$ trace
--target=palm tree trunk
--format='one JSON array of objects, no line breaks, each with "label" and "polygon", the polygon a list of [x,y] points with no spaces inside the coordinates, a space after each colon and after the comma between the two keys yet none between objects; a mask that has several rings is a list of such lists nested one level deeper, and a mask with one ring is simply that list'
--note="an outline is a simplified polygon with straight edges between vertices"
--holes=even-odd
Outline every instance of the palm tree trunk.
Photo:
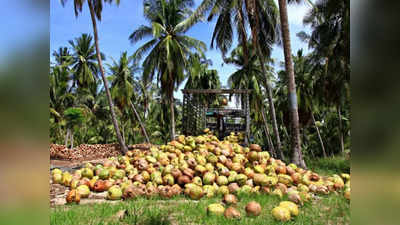
[{"label": "palm tree trunk", "polygon": [[261,109],[262,118],[264,123],[264,129],[268,143],[269,150],[271,151],[273,157],[276,157],[276,152],[270,136],[270,134],[268,126],[266,119],[264,106],[262,104]]},{"label": "palm tree trunk", "polygon": [[65,147],[68,148],[68,142],[70,134],[70,130],[68,127],[66,131],[65,142]]},{"label": "palm tree trunk", "polygon": [[74,136],[73,131],[71,134],[70,132],[70,137],[71,149],[75,148],[74,147]]},{"label": "palm tree trunk", "polygon": [[255,23],[252,23],[251,29],[252,31],[252,36],[253,44],[256,49],[257,55],[260,61],[262,72],[265,76],[265,87],[267,90],[267,94],[269,103],[270,113],[272,118],[272,122],[274,134],[276,139],[276,143],[278,151],[279,151],[280,157],[282,160],[286,160],[282,151],[280,138],[278,128],[276,117],[275,109],[272,97],[272,91],[268,81],[265,65],[264,57],[261,51],[257,36],[259,32],[258,33],[259,26],[258,9],[254,1],[253,2],[249,3],[251,2],[246,1],[246,6],[249,16],[255,18]]},{"label": "palm tree trunk", "polygon": [[173,91],[170,98],[170,103],[171,119],[170,117],[171,121],[171,140],[174,140],[175,138],[175,120],[174,103],[174,96]]},{"label": "palm tree trunk", "polygon": [[120,147],[121,152],[124,154],[128,151],[128,149],[122,138],[118,125],[114,109],[113,103],[110,92],[108,87],[108,83],[104,73],[104,70],[102,65],[102,61],[100,53],[98,36],[97,27],[94,9],[93,7],[92,0],[87,0],[90,11],[91,19],[92,20],[94,37],[95,41],[96,53],[99,66],[101,75],[108,100],[111,113],[111,117],[112,121],[116,134]]},{"label": "palm tree trunk", "polygon": [[340,145],[342,154],[344,155],[344,139],[342,129],[342,121],[341,108],[339,104],[337,107],[337,111],[339,119],[339,131]]},{"label": "palm tree trunk", "polygon": [[318,126],[317,127],[315,119],[314,114],[310,108],[311,112],[311,115],[313,123],[314,126],[317,132],[317,133],[320,143],[323,153],[324,157],[327,158],[327,156],[324,145],[323,140],[322,140]]},{"label": "palm tree trunk", "polygon": [[122,139],[124,143],[126,143],[125,134],[125,127],[122,123],[121,125],[121,129]]},{"label": "palm tree trunk", "polygon": [[134,113],[141,127],[143,133],[146,139],[147,143],[150,143],[149,138],[147,134],[146,129],[134,105],[129,98],[129,102],[133,111],[134,111]]},{"label": "palm tree trunk", "polygon": [[303,168],[307,168],[302,154],[301,147],[300,133],[299,128],[299,120],[297,102],[296,88],[292,58],[289,27],[288,21],[287,6],[287,0],[278,0],[279,4],[280,15],[282,35],[283,45],[284,49],[285,63],[285,67],[288,75],[289,81],[288,89],[289,89],[290,108],[292,131],[292,138],[291,143],[293,155],[292,158],[292,162],[297,165]]}]

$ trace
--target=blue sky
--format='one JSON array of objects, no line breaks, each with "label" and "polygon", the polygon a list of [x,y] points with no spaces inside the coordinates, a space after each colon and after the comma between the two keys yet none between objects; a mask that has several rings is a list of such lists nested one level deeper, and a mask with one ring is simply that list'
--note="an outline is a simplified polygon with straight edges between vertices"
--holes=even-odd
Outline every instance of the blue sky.
[{"label": "blue sky", "polygon": [[[122,51],[128,51],[128,54],[133,54],[138,47],[145,42],[140,42],[133,45],[129,42],[128,37],[133,31],[141,25],[147,23],[143,17],[143,9],[142,0],[121,0],[120,6],[106,4],[103,9],[102,18],[98,25],[100,44],[100,49],[107,55],[106,63],[110,61],[110,57],[118,59]],[[81,14],[76,18],[74,14],[73,4],[73,0],[69,0],[63,8],[59,0],[52,0],[50,7],[50,54],[61,46],[69,46],[68,41],[73,39],[79,36],[83,33],[92,33],[92,28],[89,11],[87,5],[85,5]],[[236,69],[235,66],[223,64],[222,58],[220,52],[215,49],[210,49],[211,37],[215,22],[208,23],[198,23],[189,30],[186,34],[206,43],[208,50],[205,55],[213,61],[212,69],[217,69],[222,83],[225,86],[228,78]],[[290,26],[292,49],[293,53],[302,48],[306,51],[308,50],[307,45],[299,40],[295,34],[301,31],[309,32],[310,28],[302,26],[302,19],[311,6],[303,4],[301,5],[289,6],[288,10]],[[276,70],[280,69],[279,62],[284,61],[283,50],[281,47],[275,46],[272,55],[276,63]],[[180,89],[183,89],[184,82],[176,93],[175,91],[175,96],[181,99],[182,95]],[[196,4],[202,0],[196,0]]]}]

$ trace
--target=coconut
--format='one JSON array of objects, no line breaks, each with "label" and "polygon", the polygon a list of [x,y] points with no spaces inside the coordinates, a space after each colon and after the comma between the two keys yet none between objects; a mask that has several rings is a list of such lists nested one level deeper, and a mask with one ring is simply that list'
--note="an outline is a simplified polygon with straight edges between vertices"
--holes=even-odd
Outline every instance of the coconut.
[{"label": "coconut", "polygon": [[261,165],[257,165],[255,167],[254,165],[254,170],[257,174],[258,173],[264,174],[265,172],[265,167]]},{"label": "coconut", "polygon": [[292,191],[288,191],[288,199],[293,202],[297,204],[301,204],[302,205],[303,203],[298,191],[290,190]]},{"label": "coconut", "polygon": [[123,196],[121,196],[125,199],[133,199],[141,195],[144,195],[144,191],[141,189],[132,185],[130,185],[126,187],[123,191]]},{"label": "coconut", "polygon": [[66,202],[69,203],[74,203],[72,202],[79,204],[80,202],[80,195],[78,191],[76,190],[70,190],[67,195],[66,198]]},{"label": "coconut", "polygon": [[62,174],[60,173],[56,173],[52,175],[52,177],[53,183],[57,184],[61,184],[62,182]]},{"label": "coconut", "polygon": [[280,189],[283,195],[287,193],[288,191],[288,189],[286,185],[281,183],[278,183],[275,187],[275,188]]},{"label": "coconut", "polygon": [[96,192],[103,192],[107,190],[106,187],[105,181],[101,180],[97,180],[94,184],[93,186],[93,190]]},{"label": "coconut", "polygon": [[182,189],[178,184],[174,184],[171,188],[171,190],[173,194],[173,195],[177,195],[181,194],[182,190]]},{"label": "coconut", "polygon": [[220,186],[217,191],[218,194],[222,195],[229,194],[229,190],[228,186]]},{"label": "coconut", "polygon": [[268,176],[266,174],[256,173],[253,178],[255,184],[257,185],[264,186],[268,185]]},{"label": "coconut", "polygon": [[342,173],[340,176],[344,179],[346,180],[350,180],[350,175],[346,173]]},{"label": "coconut", "polygon": [[195,167],[195,171],[199,174],[203,174],[207,172],[207,169],[202,165],[198,165]]},{"label": "coconut", "polygon": [[188,194],[189,195],[191,199],[196,200],[200,199],[204,194],[203,189],[200,187],[196,185],[192,185],[194,186],[189,187]]},{"label": "coconut", "polygon": [[228,188],[230,193],[234,193],[241,188],[239,186],[237,183],[232,183],[228,185]]},{"label": "coconut", "polygon": [[230,204],[237,204],[237,200],[238,201],[235,195],[231,194],[225,194],[223,198],[223,202],[229,205]]},{"label": "coconut", "polygon": [[62,174],[62,171],[60,169],[56,168],[52,170],[51,173],[52,175],[57,174]]},{"label": "coconut", "polygon": [[289,221],[291,219],[290,212],[287,208],[282,207],[278,206],[279,207],[275,207],[272,211],[272,214],[275,219],[279,221]]},{"label": "coconut", "polygon": [[203,178],[203,183],[207,185],[208,184],[212,184],[215,180],[216,177],[214,173],[211,172],[207,172],[207,174],[206,172]]},{"label": "coconut", "polygon": [[79,194],[81,198],[87,198],[90,194],[90,190],[88,186],[86,185],[81,185],[76,188],[78,189],[76,189]]},{"label": "coconut", "polygon": [[223,185],[227,185],[228,183],[228,178],[225,176],[218,176],[217,179],[217,181],[216,181],[218,185],[222,186]]},{"label": "coconut", "polygon": [[213,197],[216,191],[216,188],[214,186],[210,185],[206,185],[204,186],[203,187],[203,192],[204,192],[206,197],[210,198]]},{"label": "coconut", "polygon": [[228,182],[230,183],[235,182],[235,180],[237,173],[234,171],[230,171],[228,178]]},{"label": "coconut", "polygon": [[248,216],[259,216],[261,213],[261,208],[260,204],[254,201],[249,202],[246,206],[245,209],[245,210]]},{"label": "coconut", "polygon": [[277,188],[278,189],[276,189],[270,194],[275,195],[280,197],[278,198],[282,198],[283,196],[283,194],[281,190]]},{"label": "coconut", "polygon": [[278,182],[286,185],[291,185],[293,181],[292,178],[288,175],[283,174],[279,174],[278,177]]},{"label": "coconut", "polygon": [[286,166],[286,171],[288,175],[292,176],[295,172],[295,171],[292,167]]},{"label": "coconut", "polygon": [[283,207],[289,210],[292,217],[293,216],[298,216],[299,212],[298,206],[294,203],[290,201],[283,201],[281,202],[280,202],[279,206],[282,207]]},{"label": "coconut", "polygon": [[207,210],[207,214],[210,215],[223,215],[225,211],[225,207],[224,209],[223,205],[216,203],[208,205]]},{"label": "coconut", "polygon": [[250,151],[247,155],[248,160],[250,161],[254,161],[258,160],[259,156],[258,158],[258,152],[254,151]]},{"label": "coconut", "polygon": [[115,185],[113,186],[108,189],[107,198],[107,199],[112,200],[117,200],[121,199],[122,195],[122,191],[120,187],[117,185]]},{"label": "coconut", "polygon": [[286,174],[287,173],[286,168],[286,166],[282,165],[279,166],[275,168],[277,169],[275,170],[277,174]]},{"label": "coconut", "polygon": [[73,178],[70,184],[70,188],[72,189],[76,189],[78,185],[79,181],[78,179]]},{"label": "coconut", "polygon": [[224,213],[225,218],[230,219],[240,219],[241,215],[239,211],[233,207],[230,207],[226,209]]},{"label": "coconut", "polygon": [[93,171],[92,169],[88,168],[83,168],[82,171],[82,177],[85,177],[90,179],[94,176]]},{"label": "coconut", "polygon": [[261,147],[257,144],[250,144],[249,148],[250,146],[250,150],[256,151],[257,152],[261,152],[262,151]]},{"label": "coconut", "polygon": [[166,198],[170,198],[175,195],[174,194],[174,193],[172,189],[170,188],[172,187],[167,186],[163,186],[165,187],[159,188],[159,193],[161,197]]},{"label": "coconut", "polygon": [[159,193],[159,189],[150,183],[147,183],[151,185],[148,185],[144,188],[145,194],[147,198],[151,198],[158,195]]},{"label": "coconut", "polygon": [[235,181],[240,185],[244,185],[245,184],[247,180],[247,176],[244,174],[239,174],[235,177]]},{"label": "coconut", "polygon": [[163,183],[166,185],[174,185],[174,177],[170,174],[168,174],[164,176],[163,179]]},{"label": "coconut", "polygon": [[301,198],[301,199],[303,202],[307,202],[311,200],[312,196],[311,197],[310,193],[304,192],[300,192],[299,194]]},{"label": "coconut", "polygon": [[104,168],[99,170],[100,172],[98,174],[99,178],[105,180],[109,178],[109,174],[110,175],[108,170]]},{"label": "coconut", "polygon": [[184,175],[183,175],[179,177],[177,181],[179,183],[177,184],[183,185],[191,182],[191,180],[188,176]]}]

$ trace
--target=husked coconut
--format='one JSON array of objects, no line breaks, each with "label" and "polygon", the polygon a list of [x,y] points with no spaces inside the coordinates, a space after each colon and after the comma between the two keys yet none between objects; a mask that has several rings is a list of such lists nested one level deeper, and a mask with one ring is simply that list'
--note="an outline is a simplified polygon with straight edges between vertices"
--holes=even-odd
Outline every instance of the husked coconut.
[{"label": "husked coconut", "polygon": [[246,206],[245,209],[245,210],[248,216],[259,216],[261,213],[261,205],[258,203],[254,201],[249,202]]}]

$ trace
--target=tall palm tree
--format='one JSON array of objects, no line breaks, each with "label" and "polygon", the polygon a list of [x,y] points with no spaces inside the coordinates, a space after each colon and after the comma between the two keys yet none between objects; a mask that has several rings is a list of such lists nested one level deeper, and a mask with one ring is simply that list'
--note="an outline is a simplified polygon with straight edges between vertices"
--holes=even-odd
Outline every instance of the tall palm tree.
[{"label": "tall palm tree", "polygon": [[306,166],[301,149],[301,143],[299,127],[299,120],[297,99],[296,90],[296,86],[294,74],[294,70],[291,50],[290,35],[288,18],[287,3],[295,2],[299,2],[301,0],[278,0],[280,16],[282,36],[283,45],[285,60],[285,68],[287,72],[288,76],[288,84],[289,106],[291,118],[291,136],[292,158],[292,162],[297,165],[301,167],[306,168]]},{"label": "tall palm tree", "polygon": [[[292,56],[294,63],[294,70],[296,74],[297,92],[297,96],[299,104],[299,108],[298,110],[300,115],[299,126],[303,129],[309,125],[311,121],[317,133],[324,158],[327,157],[324,144],[318,127],[315,120],[314,111],[323,106],[320,104],[322,97],[318,90],[319,88],[317,82],[322,73],[320,66],[313,61],[314,54],[304,55],[302,49],[297,52],[297,55]],[[282,96],[283,91],[287,94],[288,78],[286,71],[279,71],[279,82],[277,83],[279,95]],[[287,99],[285,99],[283,104],[282,97],[277,105],[282,112],[286,115],[290,114],[287,108],[286,103]],[[286,124],[290,124],[289,120]],[[284,67],[284,62],[282,64]]]},{"label": "tall palm tree", "polygon": [[[203,0],[194,13],[183,23],[178,26],[188,27],[199,21],[205,13],[209,12],[208,20],[212,20],[216,15],[218,19],[213,33],[211,46],[212,48],[215,40],[216,47],[220,49],[224,58],[226,52],[229,50],[232,44],[234,30],[236,30],[239,44],[242,45],[245,65],[248,63],[249,53],[247,46],[247,32],[246,27],[250,26],[252,29],[253,42],[262,43],[255,49],[260,49],[261,53],[257,52],[263,61],[264,56],[270,54],[272,44],[279,41],[279,24],[277,7],[273,0]],[[281,153],[281,145],[274,107],[272,99],[272,94],[268,79],[264,79],[268,96],[273,127],[278,149]],[[267,78],[267,72],[262,61],[262,70]],[[283,153],[280,157],[283,158]]]},{"label": "tall palm tree", "polygon": [[140,125],[143,133],[148,143],[150,142],[145,128],[143,123],[138,113],[134,104],[133,104],[131,99],[134,97],[134,84],[133,69],[131,64],[134,58],[128,57],[126,51],[122,53],[122,54],[118,62],[113,59],[113,64],[109,67],[112,74],[109,78],[111,81],[111,93],[114,98],[117,105],[122,112],[128,105],[133,110],[134,114]]},{"label": "tall palm tree", "polygon": [[187,18],[190,12],[189,8],[194,4],[193,0],[144,0],[144,16],[151,24],[150,26],[142,25],[131,34],[129,38],[133,44],[145,38],[149,37],[152,39],[142,46],[134,53],[134,57],[139,61],[144,54],[148,53],[143,62],[143,79],[148,80],[153,80],[155,76],[161,85],[162,94],[170,105],[171,121],[170,131],[171,139],[175,139],[175,121],[174,98],[174,90],[184,80],[188,57],[192,54],[192,50],[197,50],[201,55],[206,49],[205,43],[185,35],[182,27],[176,26]]},{"label": "tall palm tree", "polygon": [[[251,28],[253,45],[255,49],[257,55],[260,62],[261,69],[265,77],[264,83],[267,93],[273,127],[274,132],[277,144],[277,148],[280,154],[280,158],[284,160],[285,158],[283,152],[281,148],[281,143],[278,128],[276,117],[275,108],[272,95],[272,90],[268,81],[267,72],[265,66],[265,55],[269,55],[271,50],[271,46],[275,43],[279,41],[277,25],[279,25],[277,17],[278,12],[274,2],[270,0],[268,1],[245,0],[245,5],[249,19],[250,26]],[[271,12],[270,14],[264,15],[262,12],[265,11]],[[265,35],[258,35],[261,33],[265,33]]]},{"label": "tall palm tree", "polygon": [[[103,2],[111,3],[114,2],[118,5],[120,1],[119,0],[74,0],[74,4],[75,16],[78,16],[81,11],[82,13],[83,4],[87,1],[90,12],[92,23],[95,42],[96,55],[100,71],[107,97],[111,113],[111,117],[112,121],[121,150],[125,154],[128,150],[122,138],[116,117],[113,104],[106,77],[105,78],[104,68],[103,68],[101,55],[99,47],[99,41],[97,27],[97,20],[101,20],[102,9],[103,7]],[[67,0],[61,0],[63,6]]]}]

